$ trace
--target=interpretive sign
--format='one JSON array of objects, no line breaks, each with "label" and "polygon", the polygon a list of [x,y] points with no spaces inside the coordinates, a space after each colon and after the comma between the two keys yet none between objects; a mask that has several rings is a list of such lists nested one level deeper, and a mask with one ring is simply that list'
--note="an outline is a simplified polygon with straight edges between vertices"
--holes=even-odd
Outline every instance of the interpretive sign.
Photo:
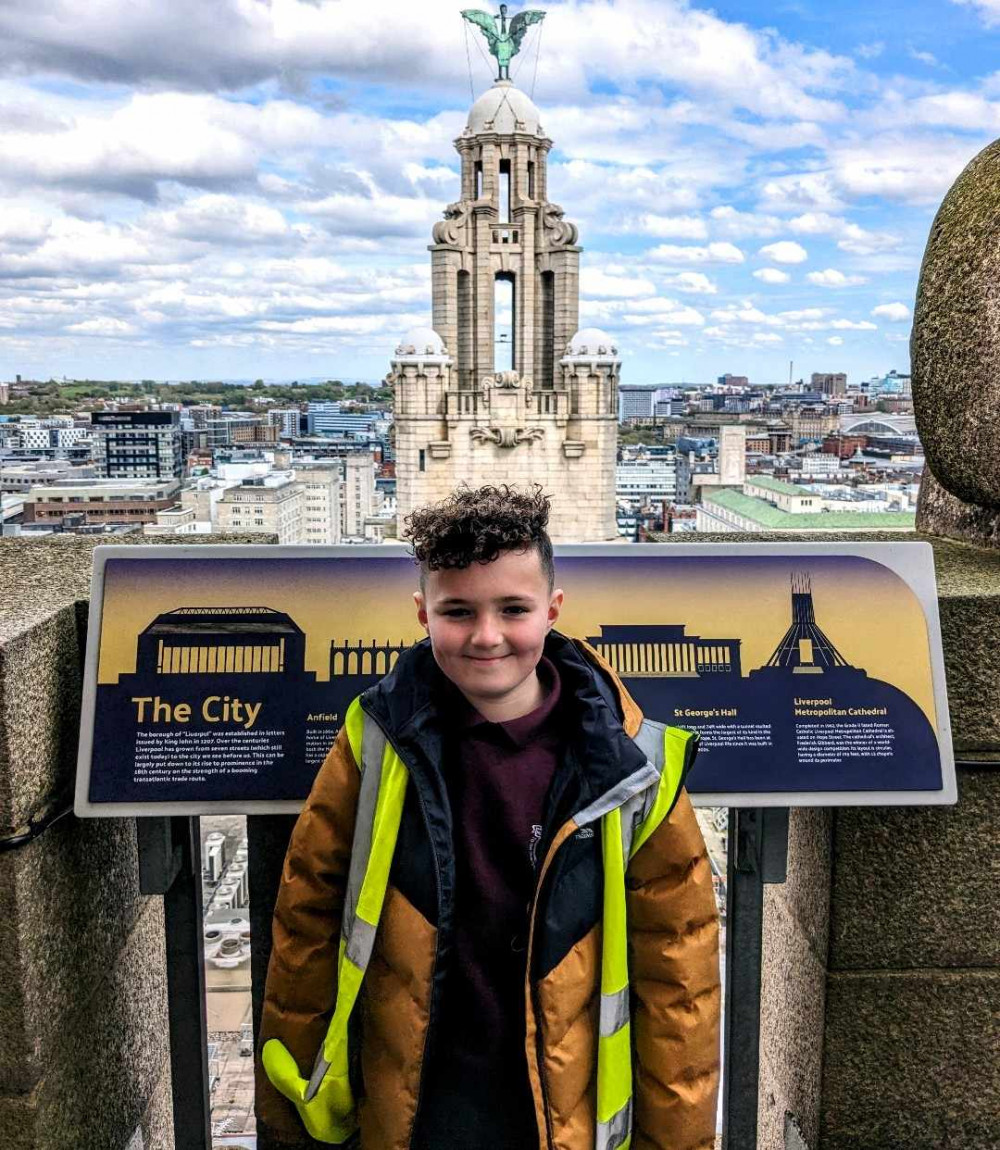
[{"label": "interpretive sign", "polygon": [[[566,545],[557,548],[557,581],[566,594],[559,630],[588,641],[617,673],[648,718],[697,730],[701,748],[686,785],[697,805],[770,806],[951,803],[956,795],[931,548],[925,544],[827,544]],[[423,636],[411,601],[417,575],[411,558],[399,547],[103,546],[96,550],[75,810],[78,815],[293,812],[300,806],[353,698],[392,669],[400,653]]]}]

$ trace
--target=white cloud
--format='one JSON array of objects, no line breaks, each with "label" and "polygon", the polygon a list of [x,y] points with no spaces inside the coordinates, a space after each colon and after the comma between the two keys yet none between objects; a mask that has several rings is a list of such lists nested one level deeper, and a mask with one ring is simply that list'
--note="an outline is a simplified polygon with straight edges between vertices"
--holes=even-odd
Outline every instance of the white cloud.
[{"label": "white cloud", "polygon": [[790,278],[789,273],[776,268],[763,268],[753,271],[753,276],[762,282],[771,285],[783,284],[789,282]]},{"label": "white cloud", "polygon": [[663,277],[663,284],[679,291],[694,294],[716,294],[718,290],[716,283],[703,273],[690,271],[686,271]]},{"label": "white cloud", "polygon": [[762,189],[761,207],[770,211],[838,211],[845,206],[831,172],[810,172],[779,177],[766,181]]},{"label": "white cloud", "polygon": [[694,264],[707,263],[738,264],[744,262],[744,254],[737,246],[725,241],[717,241],[704,246],[659,245],[646,253],[648,258],[670,264]]},{"label": "white cloud", "polygon": [[373,237],[390,236],[429,236],[433,222],[441,216],[441,204],[429,199],[389,195],[360,195],[336,193],[315,201],[300,201],[295,205],[296,211],[319,219],[331,233]]},{"label": "white cloud", "polygon": [[758,255],[765,257],[776,263],[791,265],[802,263],[808,259],[808,252],[800,245],[793,241],[780,241],[765,246],[760,249]]},{"label": "white cloud", "polygon": [[843,288],[860,285],[867,282],[866,277],[858,275],[848,275],[836,269],[829,268],[822,271],[808,273],[807,280],[817,286],[832,288]]},{"label": "white cloud", "polygon": [[107,337],[122,337],[134,335],[138,329],[135,325],[114,317],[100,317],[76,323],[68,326],[66,331],[83,335]]},{"label": "white cloud", "polygon": [[1000,24],[1000,0],[952,0],[953,3],[974,8],[988,27],[992,27]]},{"label": "white cloud", "polygon": [[868,321],[853,321],[846,319],[837,319],[832,321],[829,326],[833,329],[838,330],[877,330],[877,325]]},{"label": "white cloud", "polygon": [[859,57],[866,60],[878,58],[884,51],[885,46],[883,42],[875,42],[863,43],[857,46],[854,53]]},{"label": "white cloud", "polygon": [[844,338],[837,336],[829,337],[826,342],[832,346],[841,346],[844,342]]},{"label": "white cloud", "polygon": [[697,309],[670,297],[657,295],[638,299],[605,301],[595,304],[589,301],[585,310],[588,317],[613,325],[621,322],[631,327],[700,326],[705,322],[704,317]]},{"label": "white cloud", "polygon": [[932,67],[939,67],[940,65],[938,60],[931,52],[910,47],[907,54],[916,61]]},{"label": "white cloud", "polygon": [[910,319],[910,310],[906,305],[901,302],[894,302],[880,305],[872,309],[871,316],[884,319],[892,323],[897,323],[904,322]]},{"label": "white cloud", "polygon": [[210,194],[191,198],[178,208],[153,214],[147,218],[147,224],[155,230],[186,239],[216,243],[233,243],[238,245],[285,239],[293,232],[282,212],[266,203],[230,195]]},{"label": "white cloud", "polygon": [[714,229],[718,234],[737,239],[753,237],[769,237],[777,233],[783,226],[780,217],[741,211],[730,205],[721,205],[711,210],[710,215]]},{"label": "white cloud", "polygon": [[833,146],[828,153],[833,166],[830,177],[842,193],[851,197],[879,197],[915,204],[936,205],[961,171],[986,141],[972,141],[966,138],[944,136],[940,133],[910,133],[890,132],[866,137],[862,140]]},{"label": "white cloud", "polygon": [[875,232],[864,228],[842,217],[823,212],[808,212],[788,220],[788,227],[793,233],[807,235],[831,235],[837,238],[837,247],[852,254],[865,256],[898,248],[903,241],[898,235],[886,232]]},{"label": "white cloud", "polygon": [[655,295],[656,289],[654,284],[648,279],[623,275],[610,274],[598,268],[586,267],[580,272],[580,289],[582,295],[603,298],[629,298]]},{"label": "white cloud", "polygon": [[[386,0],[350,5],[323,0],[278,0],[271,4],[224,0],[209,5],[193,0],[176,0],[170,5],[109,0],[100,5],[81,8],[71,0],[49,0],[42,8],[28,0],[11,0],[0,9],[0,39],[15,66],[94,81],[172,85],[193,90],[239,89],[268,80],[298,81],[314,72],[349,80],[460,91],[465,78],[464,28],[448,0],[429,0],[419,7]],[[675,0],[625,0],[613,6],[594,0],[547,11],[546,40],[560,47],[541,58],[538,76],[540,98],[551,102],[554,94],[585,95],[595,71],[624,87],[644,80],[667,84],[696,98],[744,108],[763,116],[828,121],[843,116],[843,106],[829,95],[848,81],[854,68],[852,60],[787,42],[772,32],[759,32]],[[488,73],[476,55],[476,70],[483,79]]]},{"label": "white cloud", "polygon": [[631,221],[623,230],[640,233],[661,238],[702,239],[707,237],[708,232],[705,220],[695,216],[668,216],[646,213]]}]

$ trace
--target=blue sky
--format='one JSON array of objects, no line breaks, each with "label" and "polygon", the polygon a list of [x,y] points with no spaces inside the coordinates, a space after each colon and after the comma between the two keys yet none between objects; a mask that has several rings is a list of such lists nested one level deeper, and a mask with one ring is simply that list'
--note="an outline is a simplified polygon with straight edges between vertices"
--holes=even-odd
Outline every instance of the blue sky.
[{"label": "blue sky", "polygon": [[[455,139],[471,100],[466,41],[458,3],[324,0],[109,0],[87,7],[65,0],[8,0],[0,15],[0,376],[381,378],[401,334],[430,320],[428,244],[433,223],[458,193]],[[920,260],[933,213],[961,168],[1000,132],[1000,0],[760,3],[740,0],[709,6],[664,0],[580,0],[552,5],[515,63],[517,83],[533,94],[551,138],[550,195],[579,227],[583,246],[581,324],[606,328],[622,347],[626,382],[706,381],[728,370],[767,383],[834,369],[856,378],[908,366],[907,340]],[[469,41],[473,91],[480,95],[492,79],[478,47]]]}]

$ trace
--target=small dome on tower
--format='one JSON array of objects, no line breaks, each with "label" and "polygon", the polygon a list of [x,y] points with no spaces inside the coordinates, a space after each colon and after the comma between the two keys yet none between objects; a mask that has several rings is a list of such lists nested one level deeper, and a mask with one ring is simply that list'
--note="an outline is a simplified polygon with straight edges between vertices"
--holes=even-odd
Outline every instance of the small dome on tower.
[{"label": "small dome on tower", "polygon": [[579,329],[567,346],[566,357],[611,358],[618,358],[618,347],[614,340],[605,332],[597,328]]},{"label": "small dome on tower", "polygon": [[466,130],[470,134],[489,132],[508,134],[516,131],[542,135],[539,111],[530,98],[507,80],[499,80],[475,101],[469,113]]},{"label": "small dome on tower", "polygon": [[443,340],[432,328],[413,328],[403,336],[395,350],[397,357],[412,357],[421,359],[430,356],[447,356],[448,352]]}]

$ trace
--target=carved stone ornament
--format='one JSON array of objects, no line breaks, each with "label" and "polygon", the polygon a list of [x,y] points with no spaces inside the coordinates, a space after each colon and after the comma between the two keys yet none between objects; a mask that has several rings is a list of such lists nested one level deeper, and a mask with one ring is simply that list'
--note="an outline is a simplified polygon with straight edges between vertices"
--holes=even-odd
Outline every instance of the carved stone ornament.
[{"label": "carved stone ornament", "polygon": [[543,438],[545,433],[544,428],[536,427],[522,429],[509,427],[501,428],[485,428],[477,427],[471,429],[470,434],[473,441],[479,443],[493,442],[501,448],[510,449],[524,442],[532,442]]},{"label": "carved stone ornament", "polygon": [[516,371],[504,371],[483,376],[480,383],[481,392],[487,405],[490,391],[495,390],[513,390],[524,389],[526,396],[531,394],[533,386],[533,379],[529,376],[523,376]]},{"label": "carved stone ornament", "polygon": [[564,211],[559,205],[552,203],[546,203],[542,206],[541,214],[544,242],[548,248],[553,248],[576,245],[578,239],[578,228],[573,224],[563,219]]},{"label": "carved stone ornament", "polygon": [[432,237],[435,244],[461,245],[464,241],[464,235],[468,218],[468,206],[462,202],[456,202],[448,205],[444,212],[444,219],[435,223],[432,230]]}]

